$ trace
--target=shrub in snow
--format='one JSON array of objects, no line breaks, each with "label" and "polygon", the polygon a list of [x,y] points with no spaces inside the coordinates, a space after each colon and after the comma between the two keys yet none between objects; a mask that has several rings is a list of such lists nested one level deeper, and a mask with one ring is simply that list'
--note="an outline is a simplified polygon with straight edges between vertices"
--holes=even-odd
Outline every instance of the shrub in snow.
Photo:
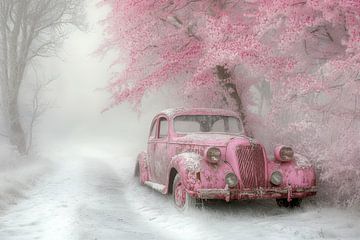
[{"label": "shrub in snow", "polygon": [[35,154],[29,154],[28,156],[20,155],[15,146],[4,143],[0,143],[0,209],[4,209],[7,205],[11,204],[15,204],[20,199],[26,197],[26,192],[29,188],[35,184],[39,177],[48,171],[49,167],[48,163]]}]

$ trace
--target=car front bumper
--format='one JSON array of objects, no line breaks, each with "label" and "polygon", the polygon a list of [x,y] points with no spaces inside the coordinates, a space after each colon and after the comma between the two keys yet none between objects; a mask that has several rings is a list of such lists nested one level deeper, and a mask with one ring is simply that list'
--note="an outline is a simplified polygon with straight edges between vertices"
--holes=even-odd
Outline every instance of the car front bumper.
[{"label": "car front bumper", "polygon": [[266,199],[287,198],[289,202],[294,198],[302,198],[310,196],[315,195],[317,191],[317,186],[307,187],[297,187],[295,188],[290,186],[286,187],[259,188],[253,189],[238,189],[228,188],[227,186],[223,189],[200,189],[194,192],[189,192],[193,197],[201,199],[223,199],[227,201],[233,200],[246,199]]}]

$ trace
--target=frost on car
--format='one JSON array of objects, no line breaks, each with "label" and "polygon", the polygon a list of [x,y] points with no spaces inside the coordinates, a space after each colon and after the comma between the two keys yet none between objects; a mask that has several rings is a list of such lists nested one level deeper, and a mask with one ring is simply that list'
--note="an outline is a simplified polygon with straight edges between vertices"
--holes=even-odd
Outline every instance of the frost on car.
[{"label": "frost on car", "polygon": [[274,151],[274,160],[268,157],[262,144],[244,134],[242,123],[235,112],[218,109],[174,109],[164,111],[155,116],[150,127],[147,150],[138,155],[136,168],[141,183],[150,187],[164,194],[172,194],[176,207],[182,209],[199,200],[220,199],[227,201],[246,199],[276,199],[279,206],[292,207],[300,205],[302,199],[316,194],[316,180],[314,168],[310,166],[300,166],[294,159],[294,152],[292,148],[285,146],[278,146]]}]

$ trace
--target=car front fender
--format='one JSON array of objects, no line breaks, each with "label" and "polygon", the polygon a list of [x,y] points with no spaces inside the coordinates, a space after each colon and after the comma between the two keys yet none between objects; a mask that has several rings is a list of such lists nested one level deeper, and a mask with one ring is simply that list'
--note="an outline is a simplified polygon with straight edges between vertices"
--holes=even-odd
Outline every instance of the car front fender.
[{"label": "car front fender", "polygon": [[[200,163],[203,158],[200,154],[189,152],[178,154],[172,157],[169,168],[168,175],[168,185],[171,185],[174,175],[174,171],[180,175],[181,180],[185,187],[189,191],[193,191],[200,184],[200,180],[197,178],[197,174],[200,174]],[[169,189],[170,186],[166,187]]]},{"label": "car front fender", "polygon": [[292,162],[278,163],[270,162],[268,163],[269,169],[268,175],[270,180],[271,173],[275,171],[280,171],[283,175],[283,186],[289,186],[289,185],[296,188],[297,187],[311,187],[316,186],[316,175],[314,166],[311,165],[307,166],[298,166],[295,162],[291,161]]}]

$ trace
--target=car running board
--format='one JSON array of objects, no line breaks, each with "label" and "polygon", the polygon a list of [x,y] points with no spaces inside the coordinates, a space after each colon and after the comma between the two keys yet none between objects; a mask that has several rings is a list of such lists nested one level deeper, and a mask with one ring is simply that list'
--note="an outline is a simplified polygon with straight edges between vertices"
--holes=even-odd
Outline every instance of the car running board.
[{"label": "car running board", "polygon": [[145,181],[145,185],[146,185],[159,192],[163,194],[165,193],[166,186],[161,184],[156,183],[148,181]]}]

